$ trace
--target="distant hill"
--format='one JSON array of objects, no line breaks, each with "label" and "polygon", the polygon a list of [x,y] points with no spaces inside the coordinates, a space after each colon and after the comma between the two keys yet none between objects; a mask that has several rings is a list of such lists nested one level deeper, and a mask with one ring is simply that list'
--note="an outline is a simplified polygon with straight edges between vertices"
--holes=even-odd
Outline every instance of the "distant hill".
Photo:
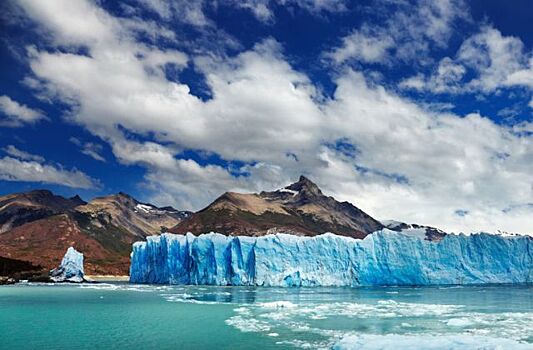
[{"label": "distant hill", "polygon": [[129,269],[129,257],[132,242],[144,239],[148,235],[157,234],[174,226],[192,213],[179,211],[169,207],[159,208],[150,204],[142,203],[125,193],[96,198],[87,203],[83,201],[77,196],[70,198],[64,198],[46,190],[38,190],[29,192],[12,194],[0,197],[0,257],[24,261],[45,269],[56,267],[68,247],[73,246],[85,254],[85,269],[87,274],[127,274]]},{"label": "distant hill", "polygon": [[0,197],[0,234],[8,231],[11,229],[29,222],[65,212],[85,203],[79,196],[68,198],[56,195],[47,190],[35,190],[30,192],[10,194]]},{"label": "distant hill", "polygon": [[361,239],[370,233],[383,228],[381,223],[350,203],[337,201],[332,197],[325,196],[316,184],[302,175],[299,181],[277,191],[246,194],[231,192],[226,192],[207,207],[194,214],[174,227],[170,231],[176,233],[183,233],[190,232],[197,234],[213,231],[228,235],[262,236],[269,233],[282,232],[305,236],[312,236],[327,232]]}]

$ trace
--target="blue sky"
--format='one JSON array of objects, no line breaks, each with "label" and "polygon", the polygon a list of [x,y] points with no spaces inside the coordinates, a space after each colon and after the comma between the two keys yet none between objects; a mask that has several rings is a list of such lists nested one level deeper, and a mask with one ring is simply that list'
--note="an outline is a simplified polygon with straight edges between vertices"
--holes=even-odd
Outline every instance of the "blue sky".
[{"label": "blue sky", "polygon": [[53,0],[42,2],[9,0],[0,5],[0,67],[0,194],[45,187],[64,195],[80,194],[86,199],[123,190],[142,200],[185,209],[200,209],[226,190],[255,191],[278,188],[296,180],[301,173],[310,176],[327,194],[352,202],[375,217],[435,225],[453,231],[503,230],[533,234],[533,96],[533,12],[528,2],[430,0],[320,1],[301,0],[191,1],[132,0],[119,3],[113,1]]}]

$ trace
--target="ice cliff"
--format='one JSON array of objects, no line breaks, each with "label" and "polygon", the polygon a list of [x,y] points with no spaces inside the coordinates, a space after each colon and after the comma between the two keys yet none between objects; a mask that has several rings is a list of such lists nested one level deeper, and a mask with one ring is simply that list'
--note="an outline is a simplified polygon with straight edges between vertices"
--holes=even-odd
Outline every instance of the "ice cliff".
[{"label": "ice cliff", "polygon": [[531,282],[533,278],[533,238],[525,236],[509,237],[488,234],[458,235],[448,235],[438,242],[432,242],[408,235],[383,229],[360,240],[329,234],[325,234],[314,237],[302,237],[280,234],[257,237],[226,236],[214,233],[197,236],[166,234],[148,237],[146,242],[134,243],[131,256],[130,281],[136,283],[230,285],[287,286],[349,286],[511,283]]},{"label": "ice cliff", "polygon": [[55,282],[84,282],[83,254],[77,251],[73,247],[69,247],[66,253],[61,262],[60,266],[50,271],[50,278]]}]

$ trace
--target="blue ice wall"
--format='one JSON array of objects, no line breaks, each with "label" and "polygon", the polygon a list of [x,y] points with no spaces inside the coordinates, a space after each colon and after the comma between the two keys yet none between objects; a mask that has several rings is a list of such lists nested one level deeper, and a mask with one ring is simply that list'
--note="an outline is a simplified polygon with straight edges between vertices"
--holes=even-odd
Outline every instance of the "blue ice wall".
[{"label": "blue ice wall", "polygon": [[148,237],[146,242],[134,243],[131,256],[130,281],[134,283],[224,285],[291,286],[352,286],[460,284],[495,283],[521,283],[533,281],[533,238],[525,236],[509,237],[488,234],[458,235],[449,235],[439,242],[433,242],[383,229],[360,240],[329,234],[325,234],[314,237],[302,237],[284,234],[269,235],[261,237],[230,237],[214,233],[197,236],[166,234]]}]

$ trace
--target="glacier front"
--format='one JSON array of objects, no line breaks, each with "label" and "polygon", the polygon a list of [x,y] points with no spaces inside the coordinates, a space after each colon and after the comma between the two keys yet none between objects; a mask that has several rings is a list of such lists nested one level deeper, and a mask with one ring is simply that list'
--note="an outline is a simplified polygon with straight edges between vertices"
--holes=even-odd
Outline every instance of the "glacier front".
[{"label": "glacier front", "polygon": [[259,237],[227,236],[215,233],[204,234],[199,236],[166,234],[148,237],[146,242],[135,242],[131,254],[130,283],[215,285],[288,286],[355,286],[400,285],[474,284],[489,283],[525,283],[533,281],[533,238],[528,236],[507,237],[483,233],[469,235],[448,235],[438,242],[427,241],[415,236],[385,230],[373,233],[361,240],[336,235],[328,233],[313,237],[302,237],[285,234],[278,234]]}]

